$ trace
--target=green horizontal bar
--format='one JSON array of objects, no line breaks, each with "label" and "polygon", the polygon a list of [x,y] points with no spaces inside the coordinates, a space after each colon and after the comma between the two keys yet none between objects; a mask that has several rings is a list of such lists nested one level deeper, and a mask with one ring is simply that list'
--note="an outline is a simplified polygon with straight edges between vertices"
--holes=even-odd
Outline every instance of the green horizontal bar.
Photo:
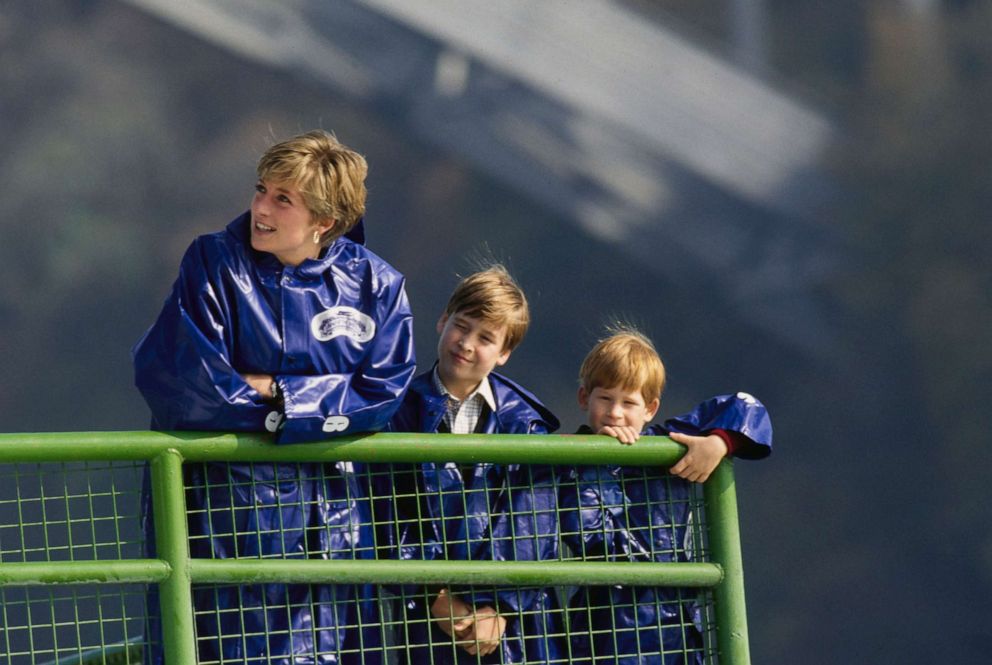
[{"label": "green horizontal bar", "polygon": [[711,587],[719,583],[723,576],[722,567],[711,563],[586,562],[534,561],[403,561],[242,559],[238,560],[190,560],[190,572],[193,583],[337,583],[494,585],[517,586],[605,585]]},{"label": "green horizontal bar", "polygon": [[669,466],[680,458],[686,448],[665,437],[644,437],[632,446],[621,445],[610,437],[594,435],[475,435],[380,433],[343,437],[330,441],[276,446],[271,436],[264,434],[219,434],[215,432],[137,432],[97,432],[0,434],[0,463],[98,461],[131,461],[148,460],[169,449],[177,450],[185,461],[211,461],[310,462],[327,461],[393,462],[446,461],[461,463],[487,462],[509,464],[529,463],[651,466],[656,465]]},{"label": "green horizontal bar", "polygon": [[164,561],[153,559],[136,559],[124,561],[77,561],[0,563],[0,586],[65,584],[114,583],[148,583],[159,582],[167,578],[171,572],[169,565]]}]

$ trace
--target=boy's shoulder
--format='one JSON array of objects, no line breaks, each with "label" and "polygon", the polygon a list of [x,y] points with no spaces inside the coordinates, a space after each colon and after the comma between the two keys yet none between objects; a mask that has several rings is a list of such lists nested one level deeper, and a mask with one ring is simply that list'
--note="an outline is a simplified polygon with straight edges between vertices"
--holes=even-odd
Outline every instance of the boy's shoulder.
[{"label": "boy's shoulder", "polygon": [[763,403],[753,396],[744,392],[719,395],[703,402],[687,413],[666,420],[663,425],[653,425],[657,430],[653,434],[666,435],[670,432],[678,432],[691,435],[700,435],[716,429],[737,433],[747,438],[748,444],[735,451],[734,456],[751,459],[760,459],[770,454],[772,449],[773,429],[767,409]]},{"label": "boy's shoulder", "polygon": [[528,432],[534,430],[534,425],[538,426],[547,433],[552,433],[560,427],[560,423],[558,419],[532,392],[510,379],[496,372],[491,372],[488,378],[497,406],[497,416],[503,429],[509,432],[514,432],[517,428],[513,424],[526,424]]},{"label": "boy's shoulder", "polygon": [[[505,376],[492,372],[488,377],[496,405],[495,418],[497,422],[496,433],[552,433],[560,427],[559,420],[533,393]],[[416,425],[413,420],[433,416],[440,417],[447,398],[437,389],[433,379],[433,368],[416,376],[411,382],[394,423],[397,431],[407,431]]]}]

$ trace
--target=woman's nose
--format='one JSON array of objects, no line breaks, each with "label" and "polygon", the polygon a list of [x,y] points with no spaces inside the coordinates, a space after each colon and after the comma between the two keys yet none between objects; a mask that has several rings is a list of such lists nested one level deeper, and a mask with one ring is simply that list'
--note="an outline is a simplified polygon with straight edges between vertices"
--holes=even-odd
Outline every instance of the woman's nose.
[{"label": "woman's nose", "polygon": [[268,215],[270,208],[269,203],[267,198],[264,194],[256,193],[252,203],[252,209],[257,214]]}]

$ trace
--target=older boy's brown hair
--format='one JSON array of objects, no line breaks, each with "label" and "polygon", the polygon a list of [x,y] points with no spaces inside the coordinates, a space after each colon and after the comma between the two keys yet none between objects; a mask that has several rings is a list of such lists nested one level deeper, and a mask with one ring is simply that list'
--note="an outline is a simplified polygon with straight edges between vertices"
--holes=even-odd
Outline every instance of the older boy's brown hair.
[{"label": "older boy's brown hair", "polygon": [[321,130],[313,130],[273,145],[261,156],[257,165],[258,179],[292,184],[299,189],[305,204],[316,221],[335,220],[334,226],[321,236],[321,245],[327,246],[335,239],[351,230],[364,214],[367,195],[365,183],[368,167],[364,157],[338,141],[334,134]]},{"label": "older boy's brown hair", "polygon": [[521,343],[529,325],[529,309],[526,296],[503,265],[495,264],[488,268],[467,276],[457,285],[446,306],[445,313],[449,317],[457,313],[478,318],[490,324],[505,326],[506,330],[503,351],[512,351]]},{"label": "older boy's brown hair", "polygon": [[612,328],[609,336],[599,341],[587,355],[580,368],[580,383],[588,394],[596,387],[609,389],[617,387],[629,391],[639,391],[647,404],[660,397],[665,386],[666,374],[664,364],[651,341],[645,335],[630,327],[625,326]]}]

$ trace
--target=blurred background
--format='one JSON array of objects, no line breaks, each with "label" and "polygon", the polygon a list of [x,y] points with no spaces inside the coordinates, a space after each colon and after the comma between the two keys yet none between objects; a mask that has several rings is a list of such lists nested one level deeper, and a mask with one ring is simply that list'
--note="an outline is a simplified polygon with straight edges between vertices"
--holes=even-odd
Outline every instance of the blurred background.
[{"label": "blurred background", "polygon": [[457,277],[492,257],[506,263],[531,297],[534,323],[505,371],[544,398],[571,432],[582,422],[575,405],[576,369],[605,324],[619,317],[638,324],[654,339],[671,372],[661,414],[674,415],[713,394],[747,389],[767,403],[776,427],[776,453],[766,462],[737,464],[752,655],[754,663],[988,663],[992,632],[992,515],[988,402],[992,393],[992,3],[973,0],[521,0],[189,1],[157,0],[40,0],[0,3],[0,432],[145,429],[149,414],[132,383],[129,350],[160,309],[191,238],[220,229],[249,205],[257,156],[273,141],[319,126],[332,131],[370,160],[367,244],[407,275],[422,368],[433,362],[436,320]]}]

